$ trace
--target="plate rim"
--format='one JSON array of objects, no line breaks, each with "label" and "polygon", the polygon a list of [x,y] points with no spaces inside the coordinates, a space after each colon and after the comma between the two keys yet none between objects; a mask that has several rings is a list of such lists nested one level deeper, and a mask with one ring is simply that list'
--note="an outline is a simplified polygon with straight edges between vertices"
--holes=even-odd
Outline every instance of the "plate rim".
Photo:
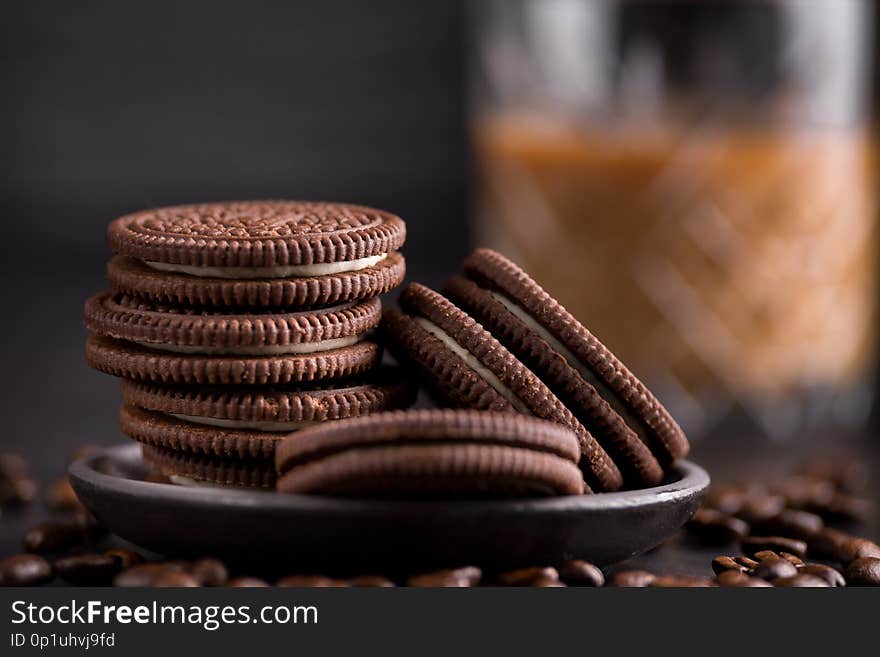
[{"label": "plate rim", "polygon": [[691,461],[681,460],[673,467],[682,475],[677,480],[655,487],[590,495],[575,495],[541,498],[524,498],[512,500],[377,500],[283,493],[271,491],[178,486],[157,482],[141,481],[104,473],[95,467],[100,459],[130,464],[135,460],[140,461],[140,444],[128,443],[101,448],[73,462],[67,471],[75,488],[100,489],[127,497],[134,495],[205,508],[216,508],[221,505],[243,509],[259,507],[261,511],[314,511],[327,514],[340,513],[411,513],[415,510],[442,512],[446,514],[505,513],[526,508],[531,512],[566,513],[640,508],[662,503],[671,503],[703,493],[710,484],[710,476],[702,467]]}]

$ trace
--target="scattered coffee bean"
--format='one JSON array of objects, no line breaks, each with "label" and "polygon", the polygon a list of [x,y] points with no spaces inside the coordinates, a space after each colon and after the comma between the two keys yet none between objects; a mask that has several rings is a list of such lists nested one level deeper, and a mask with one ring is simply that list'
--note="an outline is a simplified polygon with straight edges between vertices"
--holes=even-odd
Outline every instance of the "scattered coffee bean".
[{"label": "scattered coffee bean", "polygon": [[47,487],[44,494],[44,502],[47,508],[54,511],[72,511],[83,508],[81,503],[75,493],[67,477],[62,477],[51,482]]},{"label": "scattered coffee bean", "polygon": [[223,586],[228,579],[228,571],[225,565],[217,559],[211,558],[203,558],[194,562],[189,569],[189,573],[199,581],[202,586],[209,587],[214,587]]},{"label": "scattered coffee bean", "polygon": [[799,470],[800,474],[819,479],[829,480],[839,490],[851,493],[857,493],[863,491],[867,485],[871,474],[870,466],[862,459],[845,457],[839,458],[817,457],[804,462]]},{"label": "scattered coffee bean", "polygon": [[175,570],[168,570],[156,576],[152,583],[152,587],[165,588],[178,588],[183,587],[190,588],[201,587],[200,582],[193,576],[187,573]]},{"label": "scattered coffee bean", "polygon": [[53,578],[53,570],[51,565],[45,558],[32,554],[19,554],[7,558],[0,561],[0,586],[34,586],[46,583]]},{"label": "scattered coffee bean", "polygon": [[739,564],[750,570],[754,569],[758,565],[758,561],[749,557],[743,556],[737,556],[733,557],[734,561]]},{"label": "scattered coffee bean", "polygon": [[825,479],[800,475],[796,475],[785,479],[770,488],[773,492],[784,497],[787,506],[798,508],[810,506],[820,506],[826,504],[831,500],[835,493],[834,485],[829,480]]},{"label": "scattered coffee bean", "polygon": [[752,529],[754,533],[782,536],[805,540],[819,532],[824,526],[824,521],[820,516],[810,512],[796,509],[784,509],[776,515],[768,519],[756,522]]},{"label": "scattered coffee bean", "polygon": [[722,545],[738,540],[749,534],[749,525],[740,519],[712,509],[700,508],[688,522],[686,526],[691,533],[707,544]]},{"label": "scattered coffee bean", "polygon": [[809,574],[821,578],[831,587],[842,587],[846,585],[843,575],[837,570],[827,565],[815,563],[808,563],[799,569],[799,574]]},{"label": "scattered coffee bean", "polygon": [[719,485],[710,487],[705,496],[703,502],[703,507],[713,509],[728,515],[736,515],[741,508],[744,502],[745,496],[741,490],[735,486],[725,485]]},{"label": "scattered coffee bean", "polygon": [[880,547],[872,541],[826,527],[815,536],[810,539],[809,547],[811,555],[819,558],[833,560],[846,564],[856,559],[864,557],[871,557],[880,558]]},{"label": "scattered coffee bean", "polygon": [[530,567],[509,571],[502,573],[498,576],[498,583],[504,586],[534,586],[536,582],[545,581],[559,581],[559,575],[556,569],[552,567]]},{"label": "scattered coffee bean", "polygon": [[363,575],[350,578],[347,580],[347,584],[352,587],[375,587],[388,588],[396,586],[394,582],[385,577],[377,575]]},{"label": "scattered coffee bean", "polygon": [[829,587],[829,584],[823,579],[814,575],[804,573],[800,573],[790,577],[784,577],[771,580],[771,584],[775,587],[811,587],[822,588]]},{"label": "scattered coffee bean", "polygon": [[797,567],[800,567],[804,565],[804,561],[796,555],[786,552],[775,552],[771,550],[763,550],[755,553],[754,557],[760,561],[771,559],[780,558],[785,560],[791,563]]},{"label": "scattered coffee bean", "polygon": [[849,563],[844,571],[844,575],[847,585],[852,586],[880,586],[880,558],[872,557],[862,557],[854,560]]},{"label": "scattered coffee bean", "polygon": [[741,544],[742,551],[748,556],[753,556],[758,552],[765,550],[770,550],[776,552],[787,552],[802,558],[806,553],[807,544],[801,540],[777,536],[750,536],[742,539]]},{"label": "scattered coffee bean", "polygon": [[712,561],[711,567],[716,575],[726,572],[736,572],[745,573],[751,570],[751,567],[748,567],[738,562],[733,558],[729,556],[717,556]]},{"label": "scattered coffee bean", "polygon": [[84,554],[62,558],[55,561],[55,571],[61,578],[74,585],[93,586],[100,586],[110,584],[118,572],[122,571],[120,560],[106,554]]},{"label": "scattered coffee bean", "polygon": [[712,587],[716,585],[712,580],[700,577],[680,576],[658,576],[652,580],[648,586],[655,588],[693,588]]},{"label": "scattered coffee bean", "polygon": [[157,579],[171,572],[180,572],[162,563],[141,563],[133,566],[120,572],[113,580],[113,585],[117,587],[145,587],[154,586]]},{"label": "scattered coffee bean", "polygon": [[566,584],[570,586],[595,587],[600,587],[604,585],[605,578],[600,568],[589,562],[575,559],[565,562],[557,568],[560,579]]},{"label": "scattered coffee bean", "polygon": [[87,537],[85,530],[76,522],[48,522],[37,525],[27,531],[23,539],[23,547],[26,552],[43,553],[55,553],[64,551],[85,541]]},{"label": "scattered coffee bean", "polygon": [[281,578],[276,582],[276,586],[285,588],[290,587],[327,588],[332,587],[346,587],[348,583],[319,575],[292,575]]},{"label": "scattered coffee bean", "polygon": [[264,580],[253,577],[236,577],[238,578],[233,578],[227,581],[226,585],[227,587],[242,588],[263,588],[268,587],[271,585]]},{"label": "scattered coffee bean", "polygon": [[778,515],[786,506],[785,498],[779,495],[761,494],[762,495],[748,497],[735,516],[750,524],[756,524]]},{"label": "scattered coffee bean", "polygon": [[407,582],[407,586],[424,587],[470,587],[477,586],[482,577],[482,572],[478,567],[469,566],[460,568],[439,570],[410,577]]},{"label": "scattered coffee bean", "polygon": [[656,578],[655,574],[642,570],[627,570],[614,573],[609,580],[609,585],[615,587],[648,587]]},{"label": "scattered coffee bean", "polygon": [[1,453],[0,458],[0,507],[14,507],[26,505],[34,500],[38,492],[38,485],[29,475],[29,466],[26,460],[18,454],[10,453]]},{"label": "scattered coffee bean", "polygon": [[793,577],[797,575],[798,571],[795,565],[785,560],[778,557],[761,560],[753,571],[752,575],[764,580],[771,581],[776,579]]},{"label": "scattered coffee bean", "polygon": [[864,522],[869,518],[875,507],[872,500],[857,497],[842,493],[836,493],[827,504],[807,507],[806,508],[830,522]]},{"label": "scattered coffee bean", "polygon": [[766,581],[757,577],[750,576],[742,572],[731,570],[727,570],[718,574],[716,578],[717,584],[722,587],[770,587],[773,586]]},{"label": "scattered coffee bean", "polygon": [[121,569],[126,569],[144,562],[143,556],[136,552],[130,550],[116,548],[118,549],[111,549],[106,551],[105,554],[115,559],[119,562]]}]

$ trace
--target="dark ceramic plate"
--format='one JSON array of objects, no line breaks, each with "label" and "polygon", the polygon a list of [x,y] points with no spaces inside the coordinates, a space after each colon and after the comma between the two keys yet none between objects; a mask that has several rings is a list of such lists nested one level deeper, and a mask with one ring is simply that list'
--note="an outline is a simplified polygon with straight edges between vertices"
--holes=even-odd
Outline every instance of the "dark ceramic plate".
[{"label": "dark ceramic plate", "polygon": [[189,487],[143,481],[148,469],[142,463],[138,444],[103,449],[75,462],[70,469],[71,481],[81,500],[111,532],[156,553],[178,556],[212,555],[252,567],[270,563],[279,570],[376,571],[391,573],[459,564],[490,565],[494,568],[555,563],[574,557],[587,559],[601,565],[615,563],[648,550],[673,535],[693,514],[710,479],[705,471],[693,463],[681,462],[666,484],[649,489],[594,495],[508,501],[425,501],[413,502],[344,499],[213,487]]}]

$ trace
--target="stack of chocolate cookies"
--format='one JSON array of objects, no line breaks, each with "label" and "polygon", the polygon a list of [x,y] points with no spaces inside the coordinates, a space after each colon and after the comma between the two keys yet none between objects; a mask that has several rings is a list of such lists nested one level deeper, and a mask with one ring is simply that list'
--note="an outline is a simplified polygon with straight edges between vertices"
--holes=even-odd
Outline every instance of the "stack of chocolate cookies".
[{"label": "stack of chocolate cookies", "polygon": [[111,290],[91,297],[85,304],[85,323],[91,332],[85,352],[91,367],[122,378],[121,430],[143,444],[144,460],[178,483],[204,482],[270,487],[274,485],[274,453],[281,436],[316,423],[406,407],[414,401],[415,389],[397,370],[380,366],[382,347],[369,338],[382,317],[379,296],[400,284],[406,271],[403,257],[398,251],[405,241],[405,224],[398,216],[370,208],[343,204],[268,201],[179,206],[146,211],[121,217],[110,224],[107,237],[114,254],[107,268]]},{"label": "stack of chocolate cookies", "polygon": [[671,465],[688,453],[688,442],[680,427],[646,387],[594,336],[518,266],[494,250],[479,249],[465,260],[462,273],[447,280],[442,294],[414,282],[404,288],[399,299],[402,310],[386,309],[380,329],[397,359],[416,370],[442,404],[486,411],[511,412],[535,416],[563,425],[575,434],[580,446],[579,464],[588,489],[597,492],[653,486],[661,482]]}]

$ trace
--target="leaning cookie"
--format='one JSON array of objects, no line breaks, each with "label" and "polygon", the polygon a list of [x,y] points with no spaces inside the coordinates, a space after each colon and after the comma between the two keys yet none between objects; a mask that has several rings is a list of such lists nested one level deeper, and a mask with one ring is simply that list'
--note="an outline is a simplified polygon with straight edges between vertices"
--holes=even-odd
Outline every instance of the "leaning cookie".
[{"label": "leaning cookie", "polygon": [[663,469],[648,447],[599,393],[594,386],[547,341],[516,314],[492,292],[461,276],[454,276],[444,284],[443,292],[478,321],[527,366],[559,397],[600,443],[623,473],[625,481],[633,487],[651,486],[659,483],[663,477]]},{"label": "leaning cookie", "polygon": [[[551,387],[571,401],[570,383],[572,369],[603,398],[614,412],[650,449],[661,464],[668,465],[688,454],[689,445],[683,431],[654,395],[591,333],[518,266],[497,252],[480,248],[464,261],[465,275],[486,292],[495,303],[489,303],[486,294],[480,294],[460,283],[452,285],[456,298],[478,315],[479,319],[515,353],[541,373]],[[570,402],[588,416],[608,425],[610,431],[619,431],[619,422],[600,405],[593,409],[575,400]],[[555,366],[560,366],[556,373],[549,372]]]},{"label": "leaning cookie", "polygon": [[282,492],[365,497],[502,497],[580,494],[584,491],[583,477],[576,464],[580,456],[579,440],[574,433],[561,425],[517,414],[456,410],[422,410],[372,415],[313,427],[284,440],[277,449],[278,490]]},{"label": "leaning cookie", "polygon": [[623,483],[621,473],[608,455],[584,427],[542,382],[472,318],[438,293],[424,286],[413,283],[405,287],[399,301],[408,314],[393,310],[386,311],[380,327],[390,349],[402,362],[410,364],[421,372],[427,384],[440,399],[451,405],[466,408],[522,413],[553,421],[568,427],[579,437],[582,454],[580,464],[588,483],[597,491],[610,491],[619,489]]},{"label": "leaning cookie", "polygon": [[381,357],[380,346],[364,338],[379,323],[381,306],[378,298],[328,308],[295,312],[268,311],[231,314],[213,309],[169,306],[105,291],[87,300],[84,311],[85,325],[95,334],[87,343],[86,355],[90,365],[111,375],[148,381],[181,384],[280,384],[327,380],[357,375],[377,365]]},{"label": "leaning cookie", "polygon": [[366,298],[391,289],[403,279],[403,259],[395,253],[405,241],[405,222],[388,212],[355,205],[290,201],[252,201],[176,206],[143,211],[119,218],[109,225],[107,236],[111,249],[122,258],[113,259],[108,272],[112,285],[120,291],[161,301],[192,304],[256,305],[324,305]]}]

